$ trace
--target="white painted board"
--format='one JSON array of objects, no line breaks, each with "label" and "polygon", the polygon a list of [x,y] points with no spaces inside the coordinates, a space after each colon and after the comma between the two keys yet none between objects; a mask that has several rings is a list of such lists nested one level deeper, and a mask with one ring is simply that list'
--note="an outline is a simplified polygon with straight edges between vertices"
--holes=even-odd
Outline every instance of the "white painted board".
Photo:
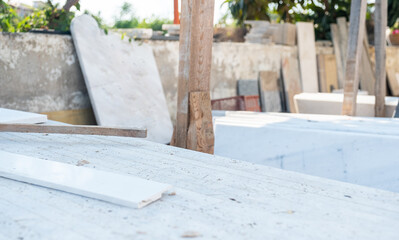
[{"label": "white painted board", "polygon": [[74,19],[71,24],[71,31],[79,60],[93,108],[96,119],[99,125],[104,126],[129,127],[145,127],[148,131],[147,140],[163,143],[169,143],[172,136],[173,128],[165,98],[159,74],[152,50],[148,45],[134,42],[123,41],[119,35],[113,33],[105,34],[98,26],[97,22],[90,16],[82,15]]},{"label": "white painted board", "polygon": [[145,206],[161,198],[163,193],[170,189],[171,185],[151,181],[131,176],[123,175],[82,167],[51,161],[43,160],[18,154],[0,151],[0,176],[11,179],[50,188],[72,193],[129,207],[140,208]]},{"label": "white painted board", "polygon": [[42,114],[33,113],[21,111],[2,108],[0,108],[0,123],[15,123],[32,124],[43,123],[47,121],[47,116]]},{"label": "white painted board", "polygon": [[303,92],[319,92],[318,83],[317,67],[316,54],[314,26],[313,23],[309,22],[296,22],[297,32],[298,54]]}]

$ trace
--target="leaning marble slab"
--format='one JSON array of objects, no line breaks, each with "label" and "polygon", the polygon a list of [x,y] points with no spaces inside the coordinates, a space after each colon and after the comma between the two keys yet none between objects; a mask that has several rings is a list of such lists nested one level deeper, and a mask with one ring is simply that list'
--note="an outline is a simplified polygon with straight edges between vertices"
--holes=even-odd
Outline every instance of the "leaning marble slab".
[{"label": "leaning marble slab", "polygon": [[12,153],[0,151],[0,176],[6,178],[59,190],[120,205],[136,208],[141,208],[161,198],[163,193],[170,189],[171,185],[151,181],[136,177],[112,173],[93,169],[86,167],[80,167],[68,164],[40,159]]},{"label": "leaning marble slab", "polygon": [[82,15],[73,20],[71,26],[72,35],[96,119],[99,125],[105,126],[128,127],[145,127],[148,131],[148,140],[163,143],[168,143],[172,137],[173,128],[159,74],[152,50],[148,45],[122,40],[120,35],[111,33],[107,35],[98,26],[97,22],[90,16]]},{"label": "leaning marble slab", "polygon": [[0,108],[0,123],[15,123],[32,124],[43,123],[47,121],[47,116],[45,115],[40,114],[21,111],[2,108]]}]

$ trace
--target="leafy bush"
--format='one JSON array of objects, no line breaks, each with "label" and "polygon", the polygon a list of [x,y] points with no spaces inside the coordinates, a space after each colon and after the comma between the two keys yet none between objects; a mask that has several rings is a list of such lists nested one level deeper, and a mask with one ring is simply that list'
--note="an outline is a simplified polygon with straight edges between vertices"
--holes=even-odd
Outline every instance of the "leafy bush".
[{"label": "leafy bush", "polygon": [[[224,4],[228,4],[229,9],[233,18],[237,20],[238,24],[242,24],[246,20],[270,20],[274,14],[278,18],[272,18],[278,22],[282,21],[286,22],[307,21],[313,21],[316,29],[316,37],[319,39],[330,39],[330,24],[335,23],[337,17],[345,17],[349,20],[351,0],[312,0],[314,1],[303,0],[225,0]],[[399,16],[399,0],[388,0],[388,20],[389,26],[393,26]],[[370,3],[368,7],[367,19],[371,19],[371,15],[374,4]]]},{"label": "leafy bush", "polygon": [[[18,16],[15,10],[7,4],[2,0],[0,0],[0,31],[5,32],[27,32],[33,29],[51,29],[57,31],[65,32],[69,31],[71,22],[75,15],[75,13],[64,9],[59,9],[59,4],[53,4],[52,0],[48,0],[46,6],[42,9],[35,9],[33,13],[28,16],[23,18]],[[79,11],[79,5],[78,3],[74,5]]]},{"label": "leafy bush", "polygon": [[133,7],[130,3],[126,2],[121,6],[120,15],[115,20],[114,28],[122,28],[120,29],[129,28],[150,28],[156,31],[158,31],[162,30],[162,25],[165,24],[172,24],[173,22],[172,20],[160,18],[155,16],[151,16],[153,17],[147,19],[145,18],[141,20],[137,17],[135,16],[134,12]]}]

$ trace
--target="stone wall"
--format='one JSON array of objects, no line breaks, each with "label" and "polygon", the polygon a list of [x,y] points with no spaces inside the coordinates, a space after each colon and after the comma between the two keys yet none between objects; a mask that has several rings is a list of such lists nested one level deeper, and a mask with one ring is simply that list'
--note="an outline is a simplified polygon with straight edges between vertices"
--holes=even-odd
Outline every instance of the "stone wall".
[{"label": "stone wall", "polygon": [[[34,34],[30,33],[8,34],[2,33],[0,37],[0,90],[0,107],[4,107],[37,112],[45,112],[65,110],[84,109],[90,108],[90,103],[79,64],[72,41],[71,36],[63,35]],[[236,80],[241,79],[257,79],[258,72],[263,70],[270,71],[280,71],[281,56],[298,56],[296,47],[242,43],[233,43],[224,42],[220,43],[214,43],[211,79],[211,95],[213,99],[236,96]],[[146,41],[152,46],[172,119],[175,119],[177,96],[179,42],[175,41]],[[329,47],[317,47],[317,53],[332,53],[333,49]],[[388,58],[399,58],[398,54],[388,54]],[[388,49],[388,51],[399,52]]]},{"label": "stone wall", "polygon": [[65,35],[34,34],[32,33],[1,33],[0,38],[0,107],[36,112],[46,112],[90,108],[90,103],[80,67],[71,36]]}]

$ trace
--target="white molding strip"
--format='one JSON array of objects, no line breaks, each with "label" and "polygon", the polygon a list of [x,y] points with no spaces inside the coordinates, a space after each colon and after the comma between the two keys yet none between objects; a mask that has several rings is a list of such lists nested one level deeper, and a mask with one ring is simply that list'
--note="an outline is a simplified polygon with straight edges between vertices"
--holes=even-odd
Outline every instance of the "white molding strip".
[{"label": "white molding strip", "polygon": [[0,176],[19,181],[59,190],[112,203],[129,207],[140,208],[145,206],[161,198],[163,193],[171,189],[171,185],[151,181],[131,176],[117,174],[93,169],[86,167],[80,167],[68,164],[34,158],[32,157],[0,151]]}]

